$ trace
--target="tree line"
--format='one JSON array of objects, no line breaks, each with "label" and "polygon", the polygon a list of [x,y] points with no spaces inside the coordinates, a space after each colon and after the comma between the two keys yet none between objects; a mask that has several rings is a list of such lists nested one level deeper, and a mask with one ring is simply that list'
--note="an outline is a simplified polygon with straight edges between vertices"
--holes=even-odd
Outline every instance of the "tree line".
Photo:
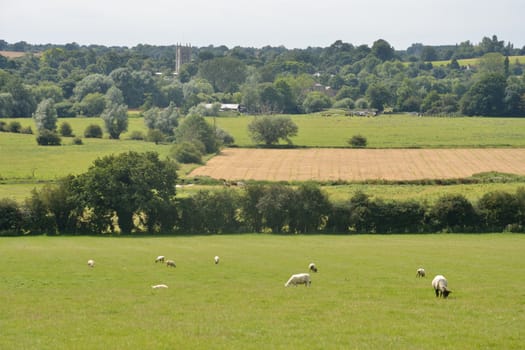
[{"label": "tree line", "polygon": [[201,190],[190,196],[176,196],[177,171],[175,163],[168,159],[162,161],[155,152],[129,152],[97,159],[85,174],[61,178],[56,184],[44,186],[41,190],[33,190],[31,195],[23,204],[7,199],[0,200],[0,235],[51,235],[68,234],[72,235],[137,234],[210,234],[255,232],[281,234],[329,233],[333,234],[372,233],[379,234],[402,233],[461,232],[525,232],[525,188],[520,188],[514,193],[499,191],[487,192],[475,204],[458,194],[446,194],[431,204],[415,201],[390,201],[374,198],[360,192],[341,202],[332,202],[317,184],[305,183],[295,186],[280,184],[249,184],[235,189],[228,187],[218,190]]},{"label": "tree line", "polygon": [[[525,80],[523,62],[509,60],[510,55],[525,55],[525,48],[516,48],[494,36],[484,37],[478,45],[467,41],[457,45],[433,46],[414,44],[406,50],[395,50],[386,40],[378,39],[370,48],[367,44],[357,46],[338,40],[328,47],[311,47],[304,49],[287,49],[283,47],[269,47],[258,48],[214,46],[192,48],[192,60],[182,66],[178,74],[174,75],[176,46],[139,45],[131,48],[123,47],[83,46],[73,43],[62,45],[33,45],[23,42],[11,44],[0,39],[0,50],[14,50],[28,52],[22,57],[12,59],[0,55],[0,117],[31,117],[36,110],[39,103],[46,99],[53,99],[58,117],[87,116],[99,116],[105,112],[112,113],[112,105],[140,108],[143,112],[155,108],[165,108],[172,104],[183,114],[200,105],[232,103],[241,104],[246,112],[257,114],[288,114],[317,112],[326,108],[389,110],[425,114],[456,115],[525,116]],[[458,59],[479,57],[477,64],[459,66]],[[446,60],[447,64],[435,66],[430,62],[437,59]]]}]

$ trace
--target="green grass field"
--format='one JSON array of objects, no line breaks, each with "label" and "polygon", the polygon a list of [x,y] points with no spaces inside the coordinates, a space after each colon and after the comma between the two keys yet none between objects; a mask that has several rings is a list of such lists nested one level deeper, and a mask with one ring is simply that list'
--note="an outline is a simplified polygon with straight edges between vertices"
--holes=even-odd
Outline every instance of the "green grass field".
[{"label": "green grass field", "polygon": [[[477,66],[479,63],[480,58],[470,58],[466,59],[458,59],[458,63],[461,67],[472,66]],[[513,65],[517,62],[521,64],[525,63],[525,56],[509,56],[509,62],[512,66]],[[449,64],[450,64],[451,60],[444,60],[440,61],[433,61],[431,62],[433,66],[445,66]]]},{"label": "green grass field", "polygon": [[[0,349],[299,349],[522,349],[525,338],[524,260],[525,236],[505,234],[466,235],[328,236],[284,236],[247,234],[222,236],[155,238],[49,237],[4,238],[0,240]],[[320,271],[312,275],[312,287],[283,287],[291,273],[305,272],[310,261],[316,262]],[[432,276],[444,273],[453,292],[447,300],[436,298],[430,284]],[[171,268],[152,262],[159,253],[176,260],[177,268]],[[414,272],[421,265],[427,270],[427,278],[417,279]],[[169,289],[153,290],[150,285],[166,283]],[[95,259],[97,265],[91,269],[86,264],[88,259]],[[212,263],[215,255],[222,257],[219,266]]]},{"label": "green grass field", "polygon": [[[444,118],[436,117],[421,117],[406,115],[384,115],[377,117],[351,117],[338,115],[326,116],[320,115],[293,116],[292,120],[298,125],[298,135],[292,138],[293,144],[297,146],[314,147],[348,147],[348,140],[353,136],[359,134],[366,136],[369,148],[431,148],[500,147],[525,147],[525,118],[493,118],[471,117]],[[254,145],[247,132],[247,126],[253,120],[253,116],[215,118],[216,125],[228,131],[235,139],[235,143],[241,147],[253,147]],[[209,122],[213,124],[213,118],[208,118]]]}]

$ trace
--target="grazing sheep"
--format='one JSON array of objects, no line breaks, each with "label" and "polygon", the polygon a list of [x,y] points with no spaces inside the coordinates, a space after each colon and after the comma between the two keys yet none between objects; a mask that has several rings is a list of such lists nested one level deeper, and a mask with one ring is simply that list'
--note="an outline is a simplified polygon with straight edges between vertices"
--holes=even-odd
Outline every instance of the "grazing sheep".
[{"label": "grazing sheep", "polygon": [[314,263],[310,263],[309,266],[309,270],[315,272],[319,271],[318,270],[315,264]]},{"label": "grazing sheep", "polygon": [[159,285],[154,285],[153,284],[152,289],[157,289],[164,288],[164,289],[168,288],[168,286],[164,284],[157,284]]},{"label": "grazing sheep", "polygon": [[416,273],[416,277],[425,277],[426,275],[425,269],[423,268],[418,268]]},{"label": "grazing sheep", "polygon": [[176,267],[176,265],[174,261],[172,260],[166,260],[166,266],[169,267]]},{"label": "grazing sheep", "polygon": [[91,259],[89,260],[88,260],[87,264],[88,266],[93,268],[95,264],[95,261]]},{"label": "grazing sheep", "polygon": [[450,293],[452,293],[453,292],[447,289],[448,284],[447,279],[442,275],[436,275],[432,281],[432,287],[433,287],[435,291],[436,297],[440,297],[447,298]]},{"label": "grazing sheep", "polygon": [[159,256],[155,259],[155,263],[159,262],[164,263],[165,259],[165,256],[161,256],[163,255]]},{"label": "grazing sheep", "polygon": [[214,258],[215,264],[218,264],[219,262],[219,256],[215,256]]},{"label": "grazing sheep", "polygon": [[307,273],[303,273],[299,274],[293,274],[285,284],[285,287],[288,287],[289,285],[293,285],[297,286],[299,284],[303,284],[307,287],[311,284],[310,275]]}]

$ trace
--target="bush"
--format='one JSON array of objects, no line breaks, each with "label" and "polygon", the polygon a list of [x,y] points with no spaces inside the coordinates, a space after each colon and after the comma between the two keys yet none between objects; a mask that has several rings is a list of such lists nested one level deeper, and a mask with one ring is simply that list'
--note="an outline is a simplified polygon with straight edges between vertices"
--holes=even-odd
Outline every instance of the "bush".
[{"label": "bush", "polygon": [[14,200],[8,199],[0,199],[0,236],[5,235],[13,235],[19,233],[23,218],[22,213],[18,205]]},{"label": "bush", "polygon": [[135,130],[131,132],[129,138],[132,140],[144,140],[144,133],[141,131]]},{"label": "bush", "polygon": [[63,101],[61,102],[55,103],[55,107],[57,112],[57,115],[60,119],[60,117],[65,118],[70,117],[74,117],[76,116],[76,112],[73,103],[67,101]]},{"label": "bush", "polygon": [[60,126],[59,127],[59,132],[61,136],[67,137],[71,137],[75,136],[73,133],[71,125],[67,122],[62,122]]},{"label": "bush", "polygon": [[165,137],[163,133],[160,130],[156,129],[149,129],[147,135],[147,141],[153,142],[156,144],[160,143],[160,142],[164,141]]},{"label": "bush", "polygon": [[360,135],[354,135],[350,140],[349,138],[348,142],[352,147],[357,148],[363,148],[367,146],[367,140],[364,136]]},{"label": "bush", "polygon": [[84,136],[87,138],[102,138],[103,134],[102,128],[99,125],[95,124],[91,124],[86,128],[84,132]]},{"label": "bush", "polygon": [[56,132],[45,129],[42,129],[36,139],[38,144],[44,146],[53,146],[60,145],[61,143],[61,139]]},{"label": "bush", "polygon": [[194,143],[187,141],[180,143],[175,145],[172,150],[172,155],[178,162],[187,164],[188,163],[202,163],[202,155],[201,151],[198,146]]},{"label": "bush", "polygon": [[33,134],[32,128],[29,126],[25,126],[27,127],[23,127],[20,129],[20,133],[25,134]]},{"label": "bush", "polygon": [[82,145],[83,143],[82,139],[79,137],[75,137],[74,139],[73,137],[72,144],[75,145]]},{"label": "bush", "polygon": [[16,133],[20,133],[21,129],[21,123],[17,121],[10,121],[12,122],[8,123],[7,128],[6,126],[8,132]]}]

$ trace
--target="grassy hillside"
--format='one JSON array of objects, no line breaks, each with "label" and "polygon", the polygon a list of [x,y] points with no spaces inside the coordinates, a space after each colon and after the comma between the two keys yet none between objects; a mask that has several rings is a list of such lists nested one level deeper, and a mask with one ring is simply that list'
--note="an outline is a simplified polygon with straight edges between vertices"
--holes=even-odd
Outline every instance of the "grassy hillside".
[{"label": "grassy hillside", "polygon": [[[472,66],[477,66],[479,62],[480,58],[470,58],[466,59],[458,59],[458,63],[461,67]],[[509,56],[509,62],[511,66],[517,62],[521,64],[525,64],[525,56]],[[450,64],[451,60],[443,60],[441,61],[433,61],[431,62],[433,66],[444,66]]]},{"label": "grassy hillside", "polygon": [[[4,300],[0,305],[2,331],[0,349],[145,349],[162,348],[209,349],[337,349],[348,348],[371,349],[521,349],[523,344],[522,328],[525,323],[523,292],[525,269],[522,254],[525,248],[525,235],[499,235],[293,236],[246,235],[162,238],[38,237],[3,239],[0,245],[0,294]],[[320,271],[312,275],[312,287],[283,287],[291,273],[305,272],[310,261],[316,262]],[[446,300],[436,298],[430,284],[434,274],[445,274],[453,294]],[[171,268],[152,262],[159,253],[176,260],[177,268]],[[414,272],[421,266],[427,269],[427,278],[417,279]],[[150,285],[166,283],[169,289],[153,290]],[[96,267],[88,268],[87,259],[95,259]],[[215,255],[222,257],[219,266],[212,263]]]}]

